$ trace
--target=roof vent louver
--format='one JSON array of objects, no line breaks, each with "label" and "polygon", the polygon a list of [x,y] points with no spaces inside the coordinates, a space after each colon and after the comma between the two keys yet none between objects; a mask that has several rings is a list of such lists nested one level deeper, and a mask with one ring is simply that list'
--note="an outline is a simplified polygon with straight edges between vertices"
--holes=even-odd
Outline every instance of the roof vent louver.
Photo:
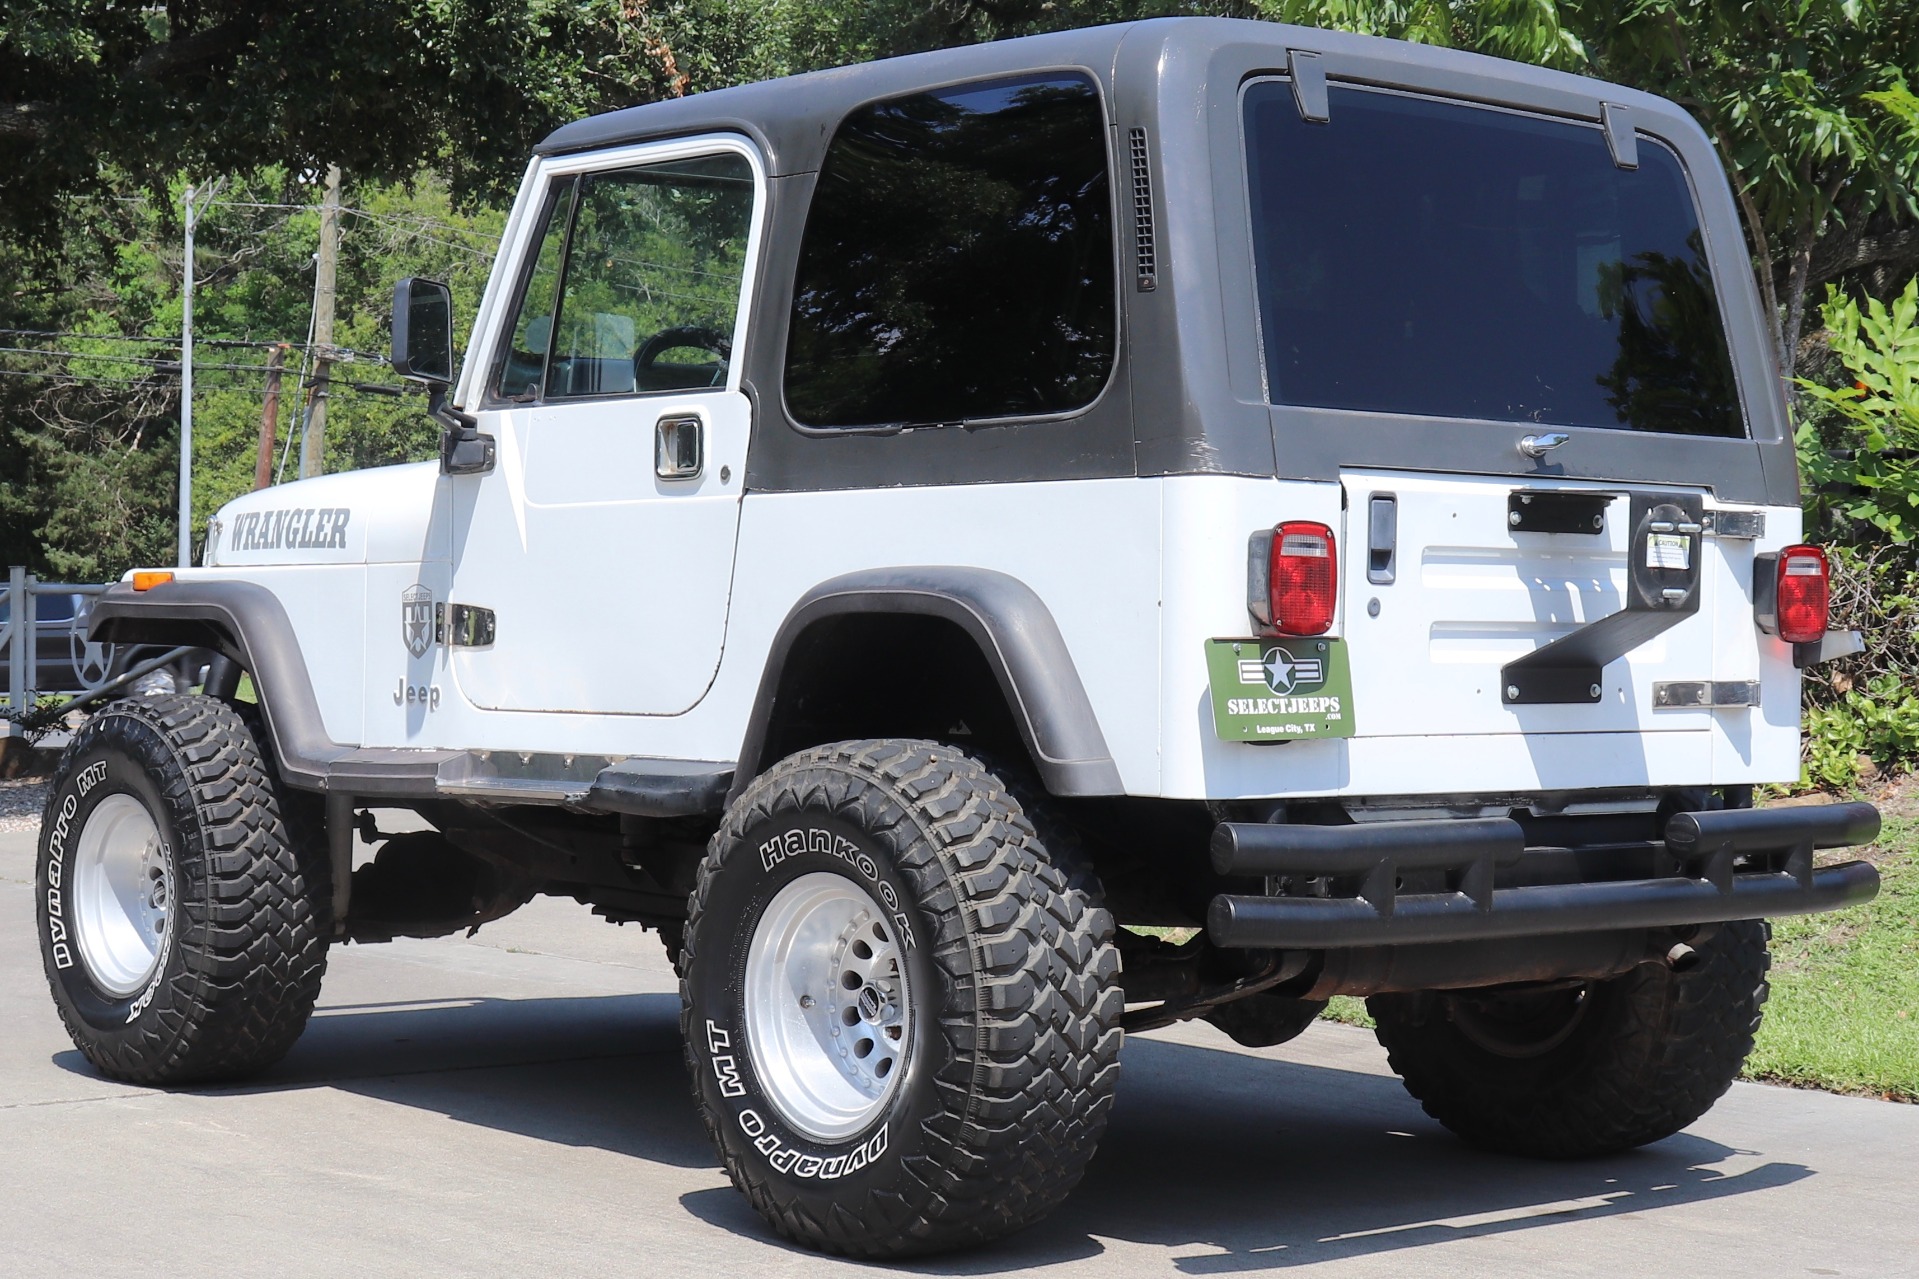
[{"label": "roof vent louver", "polygon": [[1130,131],[1130,151],[1134,220],[1134,241],[1137,287],[1140,292],[1153,291],[1157,286],[1156,242],[1150,169],[1145,130],[1135,126]]}]

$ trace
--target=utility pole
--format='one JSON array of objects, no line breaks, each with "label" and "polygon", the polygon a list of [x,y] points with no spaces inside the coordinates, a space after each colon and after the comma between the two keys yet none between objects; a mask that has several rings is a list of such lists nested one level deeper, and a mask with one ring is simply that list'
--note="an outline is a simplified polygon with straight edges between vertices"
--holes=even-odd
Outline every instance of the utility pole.
[{"label": "utility pole", "polygon": [[[178,494],[178,563],[180,567],[190,567],[192,538],[192,414],[193,392],[193,330],[192,305],[195,260],[194,233],[199,214],[212,203],[221,183],[217,181],[200,190],[189,184],[183,194],[183,225],[181,383],[181,425]],[[195,205],[196,194],[203,198]]]},{"label": "utility pole", "polygon": [[277,423],[284,359],[289,348],[286,343],[277,343],[271,349],[267,365],[267,383],[259,437],[254,486],[256,491],[271,484],[276,446]]},{"label": "utility pole", "polygon": [[178,567],[189,567],[191,560],[191,488],[193,362],[192,300],[194,271],[194,230],[195,226],[194,187],[188,183],[183,194],[184,238],[182,292],[181,395],[181,422],[178,490]]},{"label": "utility pole", "polygon": [[341,172],[337,165],[328,166],[325,194],[322,204],[314,300],[314,374],[302,446],[300,477],[306,478],[324,473],[325,426],[331,367],[335,350],[333,343],[339,229]]}]

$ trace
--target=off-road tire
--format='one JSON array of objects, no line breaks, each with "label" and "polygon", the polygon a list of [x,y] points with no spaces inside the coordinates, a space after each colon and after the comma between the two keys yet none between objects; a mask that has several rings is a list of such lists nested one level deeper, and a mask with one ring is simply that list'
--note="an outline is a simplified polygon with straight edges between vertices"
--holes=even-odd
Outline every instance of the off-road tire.
[{"label": "off-road tire", "polygon": [[684,949],[686,926],[682,921],[668,921],[654,926],[666,955],[676,977],[684,977],[682,957]]},{"label": "off-road tire", "polygon": [[1471,1143],[1490,1150],[1546,1158],[1577,1158],[1609,1154],[1667,1138],[1698,1119],[1728,1090],[1752,1048],[1767,993],[1769,927],[1763,920],[1725,924],[1697,948],[1697,966],[1678,973],[1663,963],[1644,964],[1619,977],[1586,985],[1576,1020],[1559,1043],[1521,1057],[1487,1050],[1484,1036],[1462,1029],[1485,1004],[1471,992],[1376,996],[1367,1002],[1392,1067],[1431,1117]]},{"label": "off-road tire", "polygon": [[[45,970],[57,1010],[75,1045],[102,1074],[142,1084],[182,1084],[234,1079],[253,1074],[283,1057],[303,1030],[319,992],[326,959],[330,889],[325,849],[312,834],[290,834],[277,785],[253,732],[232,707],[211,697],[145,695],[112,703],[82,726],[56,767],[42,824],[36,882],[36,914]],[[166,932],[150,982],[135,995],[115,995],[96,983],[83,958],[65,892],[71,888],[68,862],[92,811],[113,794],[134,797],[154,821],[172,878]]]},{"label": "off-road tire", "polygon": [[[1106,1124],[1117,1080],[1122,1002],[1111,916],[1053,864],[1022,809],[990,771],[958,750],[923,740],[845,742],[794,754],[757,779],[732,806],[700,867],[682,952],[683,1029],[697,1107],[735,1185],[781,1235],[822,1250],[860,1257],[896,1257],[982,1243],[1031,1224],[1059,1204],[1079,1181]],[[749,949],[766,907],[784,885],[819,871],[837,872],[896,914],[914,1005],[899,1082],[866,1127],[831,1145],[808,1137],[783,1118],[754,1069],[743,991]]]}]

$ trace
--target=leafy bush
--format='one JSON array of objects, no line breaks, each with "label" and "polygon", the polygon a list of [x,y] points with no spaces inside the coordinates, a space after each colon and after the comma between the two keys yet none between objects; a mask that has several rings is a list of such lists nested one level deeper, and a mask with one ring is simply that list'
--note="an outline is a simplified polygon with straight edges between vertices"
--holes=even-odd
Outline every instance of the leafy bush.
[{"label": "leafy bush", "polygon": [[1863,758],[1877,767],[1897,766],[1911,761],[1919,752],[1919,695],[1900,677],[1882,676],[1863,686],[1853,686],[1828,704],[1807,707],[1804,771],[1807,782],[1825,787],[1844,788],[1860,780]]},{"label": "leafy bush", "polygon": [[1881,770],[1909,766],[1919,760],[1919,567],[1915,560],[1914,532],[1919,529],[1919,278],[1889,304],[1869,298],[1864,306],[1830,289],[1823,314],[1826,344],[1837,365],[1833,385],[1799,378],[1810,411],[1796,436],[1807,500],[1808,535],[1833,543],[1833,626],[1865,633],[1867,652],[1809,671],[1804,687],[1806,711],[1805,780],[1837,788],[1857,783],[1865,760]]},{"label": "leafy bush", "polygon": [[1866,541],[1878,536],[1909,544],[1919,524],[1919,278],[1913,279],[1891,305],[1870,297],[1863,312],[1856,301],[1830,286],[1823,314],[1827,346],[1848,375],[1847,383],[1832,387],[1804,377],[1796,380],[1811,404],[1828,409],[1800,426],[1796,436],[1803,480],[1810,499],[1808,515],[1836,525],[1834,532]]}]

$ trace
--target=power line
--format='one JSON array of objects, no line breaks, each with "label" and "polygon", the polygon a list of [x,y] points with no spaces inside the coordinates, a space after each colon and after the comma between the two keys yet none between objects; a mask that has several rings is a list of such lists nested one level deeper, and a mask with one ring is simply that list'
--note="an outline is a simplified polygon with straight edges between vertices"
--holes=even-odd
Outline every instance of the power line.
[{"label": "power line", "polygon": [[497,245],[499,235],[463,227],[437,219],[415,214],[385,213],[357,208],[343,207],[341,212],[373,220],[422,226],[443,230],[460,235],[469,236],[490,245]]},{"label": "power line", "polygon": [[162,380],[170,375],[156,374],[149,378],[110,378],[92,377],[56,372],[0,369],[0,376],[31,377],[56,380],[65,383],[141,386],[158,389],[171,385]]},{"label": "power line", "polygon": [[[144,378],[115,378],[72,374],[61,371],[0,369],[0,376],[34,378],[53,381],[63,385],[115,385],[141,387],[156,390],[178,390],[177,371],[159,370]],[[196,386],[195,391],[210,394],[250,395],[256,396],[267,394],[265,388],[225,385]],[[333,386],[332,391],[360,392],[359,386],[344,383]],[[209,366],[196,366],[196,372],[204,370]],[[376,392],[385,396],[389,392]]]},{"label": "power line", "polygon": [[[177,347],[180,343],[178,336],[162,337],[143,335],[105,334],[68,330],[20,329],[0,328],[0,336],[81,339],[115,342],[154,343]],[[196,345],[263,349],[280,344],[275,340],[221,339],[195,337]],[[297,347],[302,344],[286,344]]]},{"label": "power line", "polygon": [[[180,361],[145,357],[0,346],[0,354],[20,354],[52,358],[89,360],[152,367],[162,371],[178,372],[181,366]],[[209,363],[195,362],[194,371],[264,371],[268,366],[264,364]]]},{"label": "power line", "polygon": [[20,354],[54,358],[64,358],[83,359],[159,367],[178,367],[180,361],[138,356],[74,352],[26,347],[0,346],[0,354]]}]

